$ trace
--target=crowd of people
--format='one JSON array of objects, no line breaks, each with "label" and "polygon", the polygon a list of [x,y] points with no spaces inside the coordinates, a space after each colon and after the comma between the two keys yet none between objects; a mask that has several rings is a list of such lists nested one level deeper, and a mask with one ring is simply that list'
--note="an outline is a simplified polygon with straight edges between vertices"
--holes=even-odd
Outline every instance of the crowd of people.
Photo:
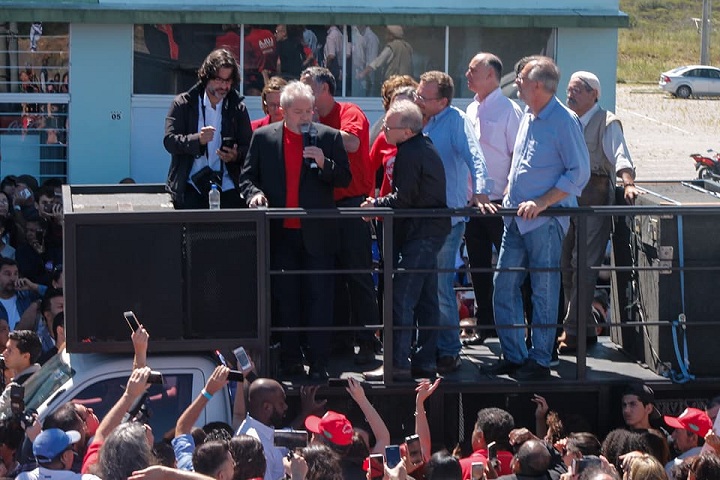
[{"label": "crowd of people", "polygon": [[656,409],[654,392],[644,384],[629,383],[621,396],[623,424],[603,438],[590,431],[590,422],[582,417],[551,411],[544,397],[534,396],[535,425],[518,425],[510,412],[493,406],[479,409],[467,445],[444,445],[432,437],[425,402],[441,387],[442,379],[420,381],[415,388],[414,425],[405,438],[392,438],[386,423],[367,396],[363,382],[348,377],[345,389],[353,402],[346,412],[329,410],[318,385],[301,387],[297,417],[290,419],[285,389],[277,380],[256,376],[252,359],[242,371],[243,379],[236,383],[231,424],[217,421],[203,426],[196,425],[210,400],[229,386],[229,367],[222,365],[215,368],[202,389],[177,419],[174,428],[167,432],[154,432],[139,407],[149,386],[152,360],[147,354],[151,336],[141,324],[131,337],[135,352],[126,386],[101,420],[91,408],[78,400],[59,405],[40,422],[35,413],[26,418],[7,403],[9,391],[27,381],[42,351],[37,333],[26,330],[12,331],[4,353],[11,380],[0,400],[0,475],[4,478],[60,480],[161,480],[260,480],[343,480],[364,479],[489,480],[714,480],[720,477],[720,439],[713,429],[720,406],[720,397],[712,398],[704,408],[687,408],[678,416],[661,416]]},{"label": "crowd of people", "polygon": [[[393,334],[393,376],[399,381],[455,372],[462,365],[454,271],[461,245],[466,243],[470,266],[481,271],[472,276],[479,325],[484,327],[478,340],[497,334],[504,356],[487,372],[527,380],[548,379],[559,348],[568,353],[577,347],[578,310],[591,312],[592,303],[578,305],[577,257],[574,218],[540,214],[549,208],[613,204],[618,182],[626,202],[632,203],[637,193],[634,184],[635,173],[618,118],[600,107],[601,83],[592,72],[578,71],[569,76],[566,107],[557,97],[561,73],[551,58],[540,56],[525,57],[515,65],[517,94],[527,106],[525,111],[501,93],[500,82],[505,68],[498,56],[483,51],[470,60],[465,78],[475,97],[465,112],[452,105],[455,89],[453,78],[441,71],[427,71],[416,80],[408,74],[392,75],[380,88],[386,113],[372,128],[358,105],[335,100],[338,86],[332,68],[308,66],[295,81],[269,77],[261,93],[266,116],[253,122],[236,91],[240,76],[237,60],[228,49],[211,51],[199,71],[198,84],[175,99],[167,116],[164,143],[172,159],[167,185],[177,208],[207,208],[209,187],[214,182],[222,191],[221,208],[258,207],[325,209],[343,207],[421,209],[477,209],[474,217],[396,218],[392,239],[382,239],[382,211],[365,219],[301,219],[297,217],[271,222],[269,245],[272,270],[341,270],[355,273],[286,275],[272,277],[273,324],[280,327],[315,326],[302,349],[300,336],[293,333],[280,335],[282,366],[287,375],[303,374],[306,363],[312,379],[326,379],[330,342],[359,347],[354,358],[360,366],[373,360],[377,348],[370,327],[379,325],[379,308],[384,300],[392,303],[394,326],[405,328]],[[395,268],[392,298],[385,299],[371,276],[373,233],[378,242],[392,241],[395,257],[381,260]],[[590,218],[586,248],[590,266],[600,266],[609,239],[610,217]],[[329,334],[330,326],[352,326],[358,329],[354,337]],[[585,289],[593,292],[597,275],[582,276]],[[384,367],[365,373],[365,379],[384,379]],[[516,216],[494,216],[500,207],[515,210]],[[491,273],[493,249],[498,252],[497,271]],[[587,332],[589,344],[597,339],[594,324]],[[526,340],[525,322],[535,326]],[[413,336],[412,326],[429,327]],[[547,328],[562,322],[563,329]]]}]

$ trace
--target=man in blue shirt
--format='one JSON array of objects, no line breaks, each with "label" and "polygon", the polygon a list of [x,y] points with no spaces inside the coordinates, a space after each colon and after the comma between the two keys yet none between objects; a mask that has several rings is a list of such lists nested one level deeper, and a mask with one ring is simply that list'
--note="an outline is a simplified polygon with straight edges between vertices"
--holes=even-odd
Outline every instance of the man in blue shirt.
[{"label": "man in blue shirt", "polygon": [[[507,193],[504,198],[503,207],[517,209],[517,217],[505,217],[505,228],[495,276],[493,298],[496,326],[524,325],[524,319],[520,287],[526,275],[526,271],[508,270],[518,267],[528,268],[532,287],[533,327],[557,323],[561,282],[560,259],[563,239],[569,224],[569,217],[538,216],[550,206],[568,207],[577,206],[577,200],[590,176],[589,156],[578,117],[561,103],[555,95],[560,75],[558,68],[550,58],[538,56],[521,59],[516,83],[520,97],[527,105],[515,143]],[[525,329],[497,329],[504,358],[489,370],[494,374],[512,374],[518,380],[532,380],[550,377],[549,366],[555,339],[555,328],[532,328],[532,347],[529,352],[525,344]]]},{"label": "man in blue shirt", "polygon": [[[472,124],[461,110],[451,105],[454,92],[454,84],[451,76],[439,71],[430,71],[421,75],[416,97],[416,101],[423,114],[424,125],[423,132],[430,137],[442,160],[446,177],[446,199],[448,208],[465,208],[471,203],[479,207],[483,213],[487,210],[493,212],[497,209],[488,198],[493,183],[488,176],[483,154],[473,131]],[[458,333],[460,319],[454,289],[454,273],[455,263],[464,233],[467,218],[452,217],[452,228],[437,256],[438,269],[448,271],[438,273],[438,297],[440,309],[439,325],[457,327],[452,329],[438,331],[437,340],[438,357],[437,362],[437,371],[444,374],[457,370],[461,363],[460,354],[461,346]]]}]

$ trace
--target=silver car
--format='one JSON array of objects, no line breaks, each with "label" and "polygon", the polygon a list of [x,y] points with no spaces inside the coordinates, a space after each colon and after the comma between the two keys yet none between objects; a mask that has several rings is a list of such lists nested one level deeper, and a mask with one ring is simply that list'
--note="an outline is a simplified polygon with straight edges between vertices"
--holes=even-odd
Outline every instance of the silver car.
[{"label": "silver car", "polygon": [[720,95],[720,69],[712,66],[696,65],[679,67],[661,74],[659,84],[660,88],[680,98],[684,98],[715,95]]}]

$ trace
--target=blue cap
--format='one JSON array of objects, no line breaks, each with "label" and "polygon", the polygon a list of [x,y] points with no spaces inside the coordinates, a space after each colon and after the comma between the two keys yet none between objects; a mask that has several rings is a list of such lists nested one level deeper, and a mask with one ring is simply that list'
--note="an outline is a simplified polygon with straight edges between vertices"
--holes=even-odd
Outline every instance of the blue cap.
[{"label": "blue cap", "polygon": [[52,428],[43,431],[39,434],[33,443],[33,453],[38,463],[50,463],[69,447],[80,440],[81,436],[79,432],[74,430],[66,431],[56,428]]}]

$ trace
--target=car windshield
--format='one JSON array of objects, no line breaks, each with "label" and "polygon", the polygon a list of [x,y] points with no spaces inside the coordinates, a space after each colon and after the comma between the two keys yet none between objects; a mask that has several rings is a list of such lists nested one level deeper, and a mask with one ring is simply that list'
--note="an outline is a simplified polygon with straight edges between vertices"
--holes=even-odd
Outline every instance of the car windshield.
[{"label": "car windshield", "polygon": [[59,388],[75,375],[75,371],[64,360],[64,355],[58,353],[45,363],[42,368],[38,371],[24,383],[25,391],[25,404],[26,408],[38,409],[39,406],[49,398],[54,395]]}]

